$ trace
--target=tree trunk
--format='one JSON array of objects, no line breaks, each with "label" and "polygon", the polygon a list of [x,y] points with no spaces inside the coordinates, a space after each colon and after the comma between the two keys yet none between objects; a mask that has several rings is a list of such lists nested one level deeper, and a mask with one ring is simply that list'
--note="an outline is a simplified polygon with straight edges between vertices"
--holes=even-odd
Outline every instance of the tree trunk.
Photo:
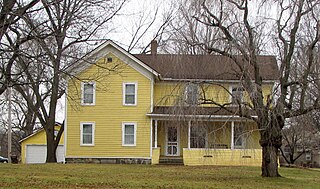
[{"label": "tree trunk", "polygon": [[265,177],[280,177],[280,175],[278,171],[278,148],[272,145],[267,145],[262,147],[262,152],[263,156],[262,163],[262,176]]},{"label": "tree trunk", "polygon": [[261,138],[260,140],[260,144],[262,147],[262,176],[265,177],[279,177],[281,176],[278,171],[278,166],[279,150],[282,145],[282,136],[281,129],[283,128],[284,124],[284,118],[278,114],[276,114],[272,112],[270,112],[271,116],[267,116],[261,119],[260,126],[260,128],[264,128],[260,131]]},{"label": "tree trunk", "polygon": [[52,129],[52,127],[51,127],[47,129],[46,128],[47,142],[47,154],[46,163],[53,163],[57,162],[56,155],[56,149],[54,143],[55,139],[54,141],[54,124]]}]

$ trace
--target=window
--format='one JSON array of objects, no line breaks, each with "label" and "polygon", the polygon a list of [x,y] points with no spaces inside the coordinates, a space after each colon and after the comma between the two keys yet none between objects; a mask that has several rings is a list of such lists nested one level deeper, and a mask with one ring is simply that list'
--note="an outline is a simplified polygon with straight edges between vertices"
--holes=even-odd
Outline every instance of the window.
[{"label": "window", "polygon": [[83,82],[81,83],[82,89],[82,93],[81,104],[84,105],[94,105],[95,103],[95,82]]},{"label": "window", "polygon": [[192,126],[190,132],[190,147],[193,148],[206,148],[207,146],[206,137],[207,139],[207,128],[204,126]]},{"label": "window", "polygon": [[240,102],[243,102],[243,94],[244,90],[243,87],[231,87],[231,100],[232,104],[236,104]]},{"label": "window", "polygon": [[199,86],[197,84],[193,83],[188,83],[185,88],[185,102],[189,105],[196,105],[198,103],[199,93]]},{"label": "window", "polygon": [[240,124],[236,124],[235,122],[234,127],[234,148],[239,149],[244,148],[245,146],[245,138],[244,125]]},{"label": "window", "polygon": [[136,146],[136,123],[122,123],[122,146]]},{"label": "window", "polygon": [[306,161],[311,161],[311,152],[307,152],[305,155],[306,159]]},{"label": "window", "polygon": [[123,83],[123,105],[129,106],[133,106],[137,105],[137,83]]},{"label": "window", "polygon": [[111,63],[113,61],[112,57],[108,57],[107,60],[108,63]]},{"label": "window", "polygon": [[93,123],[81,123],[81,129],[80,127],[81,131],[81,140],[80,144],[84,146],[93,146],[94,144],[94,130],[95,124]]}]

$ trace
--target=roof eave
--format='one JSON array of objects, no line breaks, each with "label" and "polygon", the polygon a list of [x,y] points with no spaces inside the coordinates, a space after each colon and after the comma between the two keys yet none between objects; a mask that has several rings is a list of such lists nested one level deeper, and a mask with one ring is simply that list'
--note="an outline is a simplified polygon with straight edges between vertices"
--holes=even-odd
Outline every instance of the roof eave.
[{"label": "roof eave", "polygon": [[[165,81],[169,81],[186,82],[208,82],[225,83],[238,83],[241,81],[239,80],[223,80],[207,79],[182,79],[170,78],[160,77],[161,80]],[[263,83],[270,83],[270,84],[272,83],[279,82],[279,80],[263,80]],[[253,80],[252,80],[253,82],[255,81]]]},{"label": "roof eave", "polygon": [[[86,55],[80,60],[73,65],[75,66],[72,66],[66,71],[73,74],[77,74],[86,69],[86,64],[83,64],[83,60],[88,59],[95,56],[97,54],[102,50],[109,45],[110,45],[122,53],[126,55],[138,64],[149,72],[156,77],[158,77],[160,74],[156,71],[137,58],[133,55],[131,54],[123,48],[118,45],[111,40],[109,38],[108,40],[100,45],[92,51]],[[80,68],[76,66],[80,65]]]}]

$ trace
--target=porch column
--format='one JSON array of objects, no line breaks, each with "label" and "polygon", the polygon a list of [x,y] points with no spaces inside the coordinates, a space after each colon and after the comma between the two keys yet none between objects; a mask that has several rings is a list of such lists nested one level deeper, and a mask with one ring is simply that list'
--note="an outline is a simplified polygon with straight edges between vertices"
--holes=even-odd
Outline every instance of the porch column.
[{"label": "porch column", "polygon": [[189,150],[191,145],[190,144],[190,138],[191,134],[190,136],[191,130],[191,120],[189,120],[188,123],[188,148]]},{"label": "porch column", "polygon": [[154,131],[154,147],[157,148],[157,136],[158,138],[157,134],[158,120],[155,120]]},{"label": "porch column", "polygon": [[231,148],[233,151],[234,147],[234,121],[232,121],[231,124]]}]

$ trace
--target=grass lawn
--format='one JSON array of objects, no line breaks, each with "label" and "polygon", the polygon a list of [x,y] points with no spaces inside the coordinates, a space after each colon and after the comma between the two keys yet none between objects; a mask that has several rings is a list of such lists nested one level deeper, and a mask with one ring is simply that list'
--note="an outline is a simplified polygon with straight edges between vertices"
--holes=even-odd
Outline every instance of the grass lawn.
[{"label": "grass lawn", "polygon": [[279,168],[283,178],[262,178],[260,175],[260,167],[228,167],[206,166],[161,166],[139,165],[120,165],[98,164],[52,164],[28,165],[0,164],[0,188],[101,188],[255,188],[282,188],[280,189],[291,188],[320,188],[320,171],[314,170],[291,168]]}]

